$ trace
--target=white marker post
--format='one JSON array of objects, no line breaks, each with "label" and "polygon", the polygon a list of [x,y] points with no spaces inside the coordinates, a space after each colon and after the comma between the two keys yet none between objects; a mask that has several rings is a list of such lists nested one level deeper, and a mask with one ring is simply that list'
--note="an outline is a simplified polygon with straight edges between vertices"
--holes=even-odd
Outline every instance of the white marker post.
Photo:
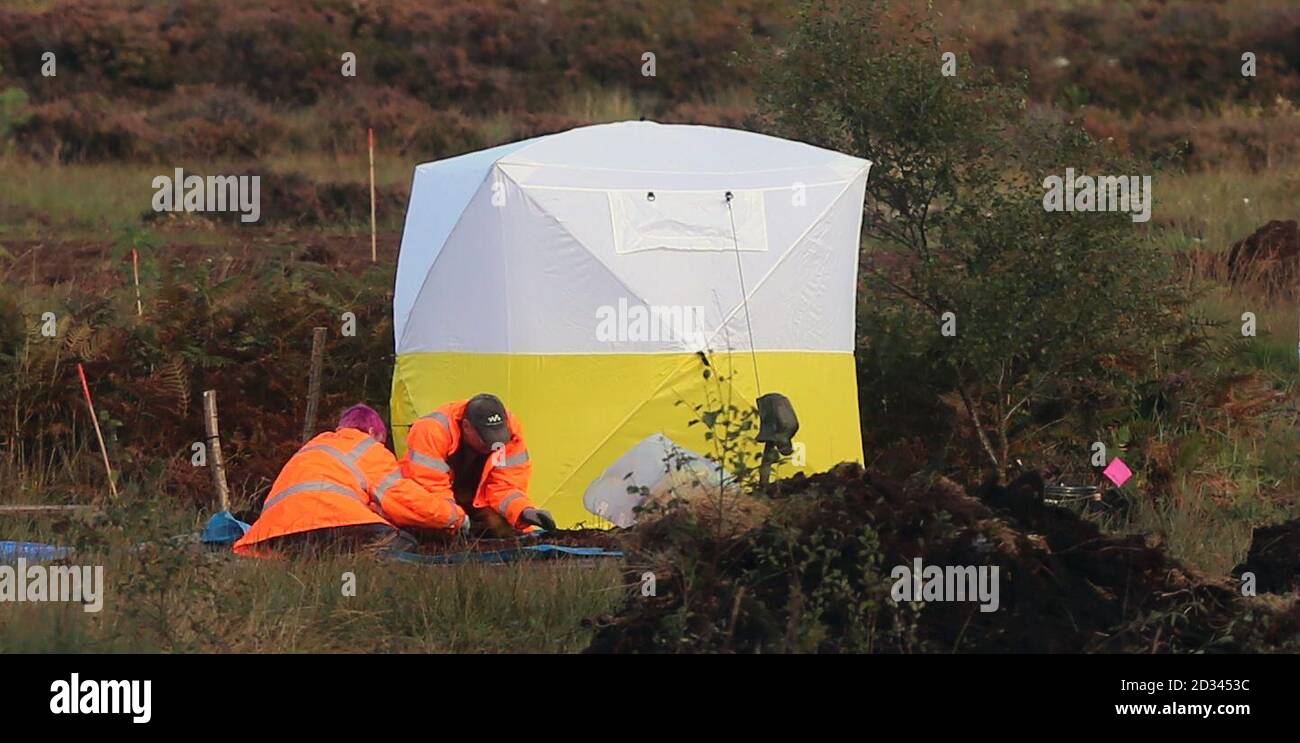
[{"label": "white marker post", "polygon": [[134,281],[138,316],[143,317],[138,266],[138,252],[134,247],[132,250],[133,276]]},{"label": "white marker post", "polygon": [[94,428],[100,448],[107,474],[111,495],[115,501],[118,497],[112,472],[100,426],[98,422],[87,380],[82,364],[79,362],[77,366],[79,377],[88,406]]},{"label": "white marker post", "polygon": [[368,128],[369,167],[370,193],[370,209],[372,240],[372,263],[377,261],[376,211],[376,200],[374,166],[374,137],[373,128]]}]

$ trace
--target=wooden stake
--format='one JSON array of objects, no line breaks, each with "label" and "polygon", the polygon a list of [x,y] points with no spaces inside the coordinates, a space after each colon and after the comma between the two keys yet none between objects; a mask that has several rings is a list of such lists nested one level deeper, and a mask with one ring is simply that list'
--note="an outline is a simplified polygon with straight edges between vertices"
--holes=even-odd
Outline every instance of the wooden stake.
[{"label": "wooden stake", "polygon": [[326,337],[326,327],[316,327],[313,331],[313,340],[310,365],[308,397],[305,420],[302,435],[302,443],[306,443],[313,436],[316,425],[319,401],[324,349]]},{"label": "wooden stake", "polygon": [[116,500],[118,496],[110,463],[107,454],[105,444],[95,410],[82,363],[78,362],[77,367],[84,395],[87,402],[106,470],[112,499]]},{"label": "wooden stake", "polygon": [[376,201],[374,167],[374,137],[373,128],[368,129],[369,159],[370,201],[371,224],[372,238],[372,262],[377,262],[376,210]]},{"label": "wooden stake", "polygon": [[216,390],[208,390],[203,393],[206,432],[212,470],[214,485],[217,492],[218,504],[221,511],[229,511],[229,491],[224,468],[224,461],[220,445],[216,394]]},{"label": "wooden stake", "polygon": [[133,274],[137,306],[137,315],[143,317],[138,266],[138,252],[134,247],[132,250]]}]

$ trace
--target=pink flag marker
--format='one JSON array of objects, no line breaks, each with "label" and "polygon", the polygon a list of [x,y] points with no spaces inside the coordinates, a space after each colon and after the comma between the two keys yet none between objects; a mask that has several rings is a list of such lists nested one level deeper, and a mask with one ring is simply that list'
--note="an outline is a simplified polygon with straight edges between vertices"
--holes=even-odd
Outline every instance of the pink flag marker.
[{"label": "pink flag marker", "polygon": [[1103,475],[1113,483],[1116,487],[1120,487],[1131,478],[1133,473],[1130,469],[1122,460],[1117,457],[1104,469]]}]

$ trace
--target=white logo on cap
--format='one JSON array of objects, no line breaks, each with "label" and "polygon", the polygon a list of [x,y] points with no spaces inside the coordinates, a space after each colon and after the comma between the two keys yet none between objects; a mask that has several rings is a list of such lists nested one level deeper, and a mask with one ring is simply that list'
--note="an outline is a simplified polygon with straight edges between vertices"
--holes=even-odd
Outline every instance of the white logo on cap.
[{"label": "white logo on cap", "polygon": [[496,424],[501,422],[502,420],[500,415],[495,413],[490,415],[487,419],[487,423],[492,424]]}]

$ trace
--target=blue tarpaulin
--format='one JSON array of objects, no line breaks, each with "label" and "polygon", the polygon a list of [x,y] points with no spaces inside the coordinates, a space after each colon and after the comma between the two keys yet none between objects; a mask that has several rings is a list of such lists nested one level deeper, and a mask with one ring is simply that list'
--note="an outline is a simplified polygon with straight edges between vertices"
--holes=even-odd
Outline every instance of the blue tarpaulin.
[{"label": "blue tarpaulin", "polygon": [[29,562],[43,562],[62,559],[68,556],[72,552],[71,548],[35,542],[17,541],[0,541],[0,562],[15,562],[21,558]]},{"label": "blue tarpaulin", "polygon": [[242,522],[226,511],[222,511],[215,514],[210,518],[201,535],[201,540],[204,544],[231,545],[238,540],[251,528],[249,524]]},{"label": "blue tarpaulin", "polygon": [[[457,552],[432,555],[410,552],[385,552],[384,556],[404,562],[441,565],[472,563],[504,563],[530,559],[617,557],[623,556],[623,552],[595,547],[575,547],[546,543],[544,531],[538,530],[515,539],[482,540],[489,543],[500,543],[501,549]],[[34,542],[0,541],[0,562],[14,562],[20,557],[32,562],[63,559],[72,552],[71,548]],[[251,525],[237,519],[228,512],[223,511],[212,515],[199,538],[205,545],[230,546],[247,532]],[[521,546],[521,540],[537,542]]]},{"label": "blue tarpaulin", "polygon": [[433,555],[408,552],[385,552],[385,556],[402,561],[425,564],[504,563],[520,560],[569,556],[584,557],[623,557],[623,552],[593,547],[573,547],[553,544],[542,543],[533,545],[490,551],[470,551]]},{"label": "blue tarpaulin", "polygon": [[[44,562],[63,559],[72,553],[72,549],[68,547],[35,542],[17,541],[0,541],[0,562],[10,563],[22,558],[30,562]],[[235,518],[228,512],[223,511],[213,515],[205,526],[200,538],[204,544],[215,545],[231,545],[241,537],[251,526]]]}]

